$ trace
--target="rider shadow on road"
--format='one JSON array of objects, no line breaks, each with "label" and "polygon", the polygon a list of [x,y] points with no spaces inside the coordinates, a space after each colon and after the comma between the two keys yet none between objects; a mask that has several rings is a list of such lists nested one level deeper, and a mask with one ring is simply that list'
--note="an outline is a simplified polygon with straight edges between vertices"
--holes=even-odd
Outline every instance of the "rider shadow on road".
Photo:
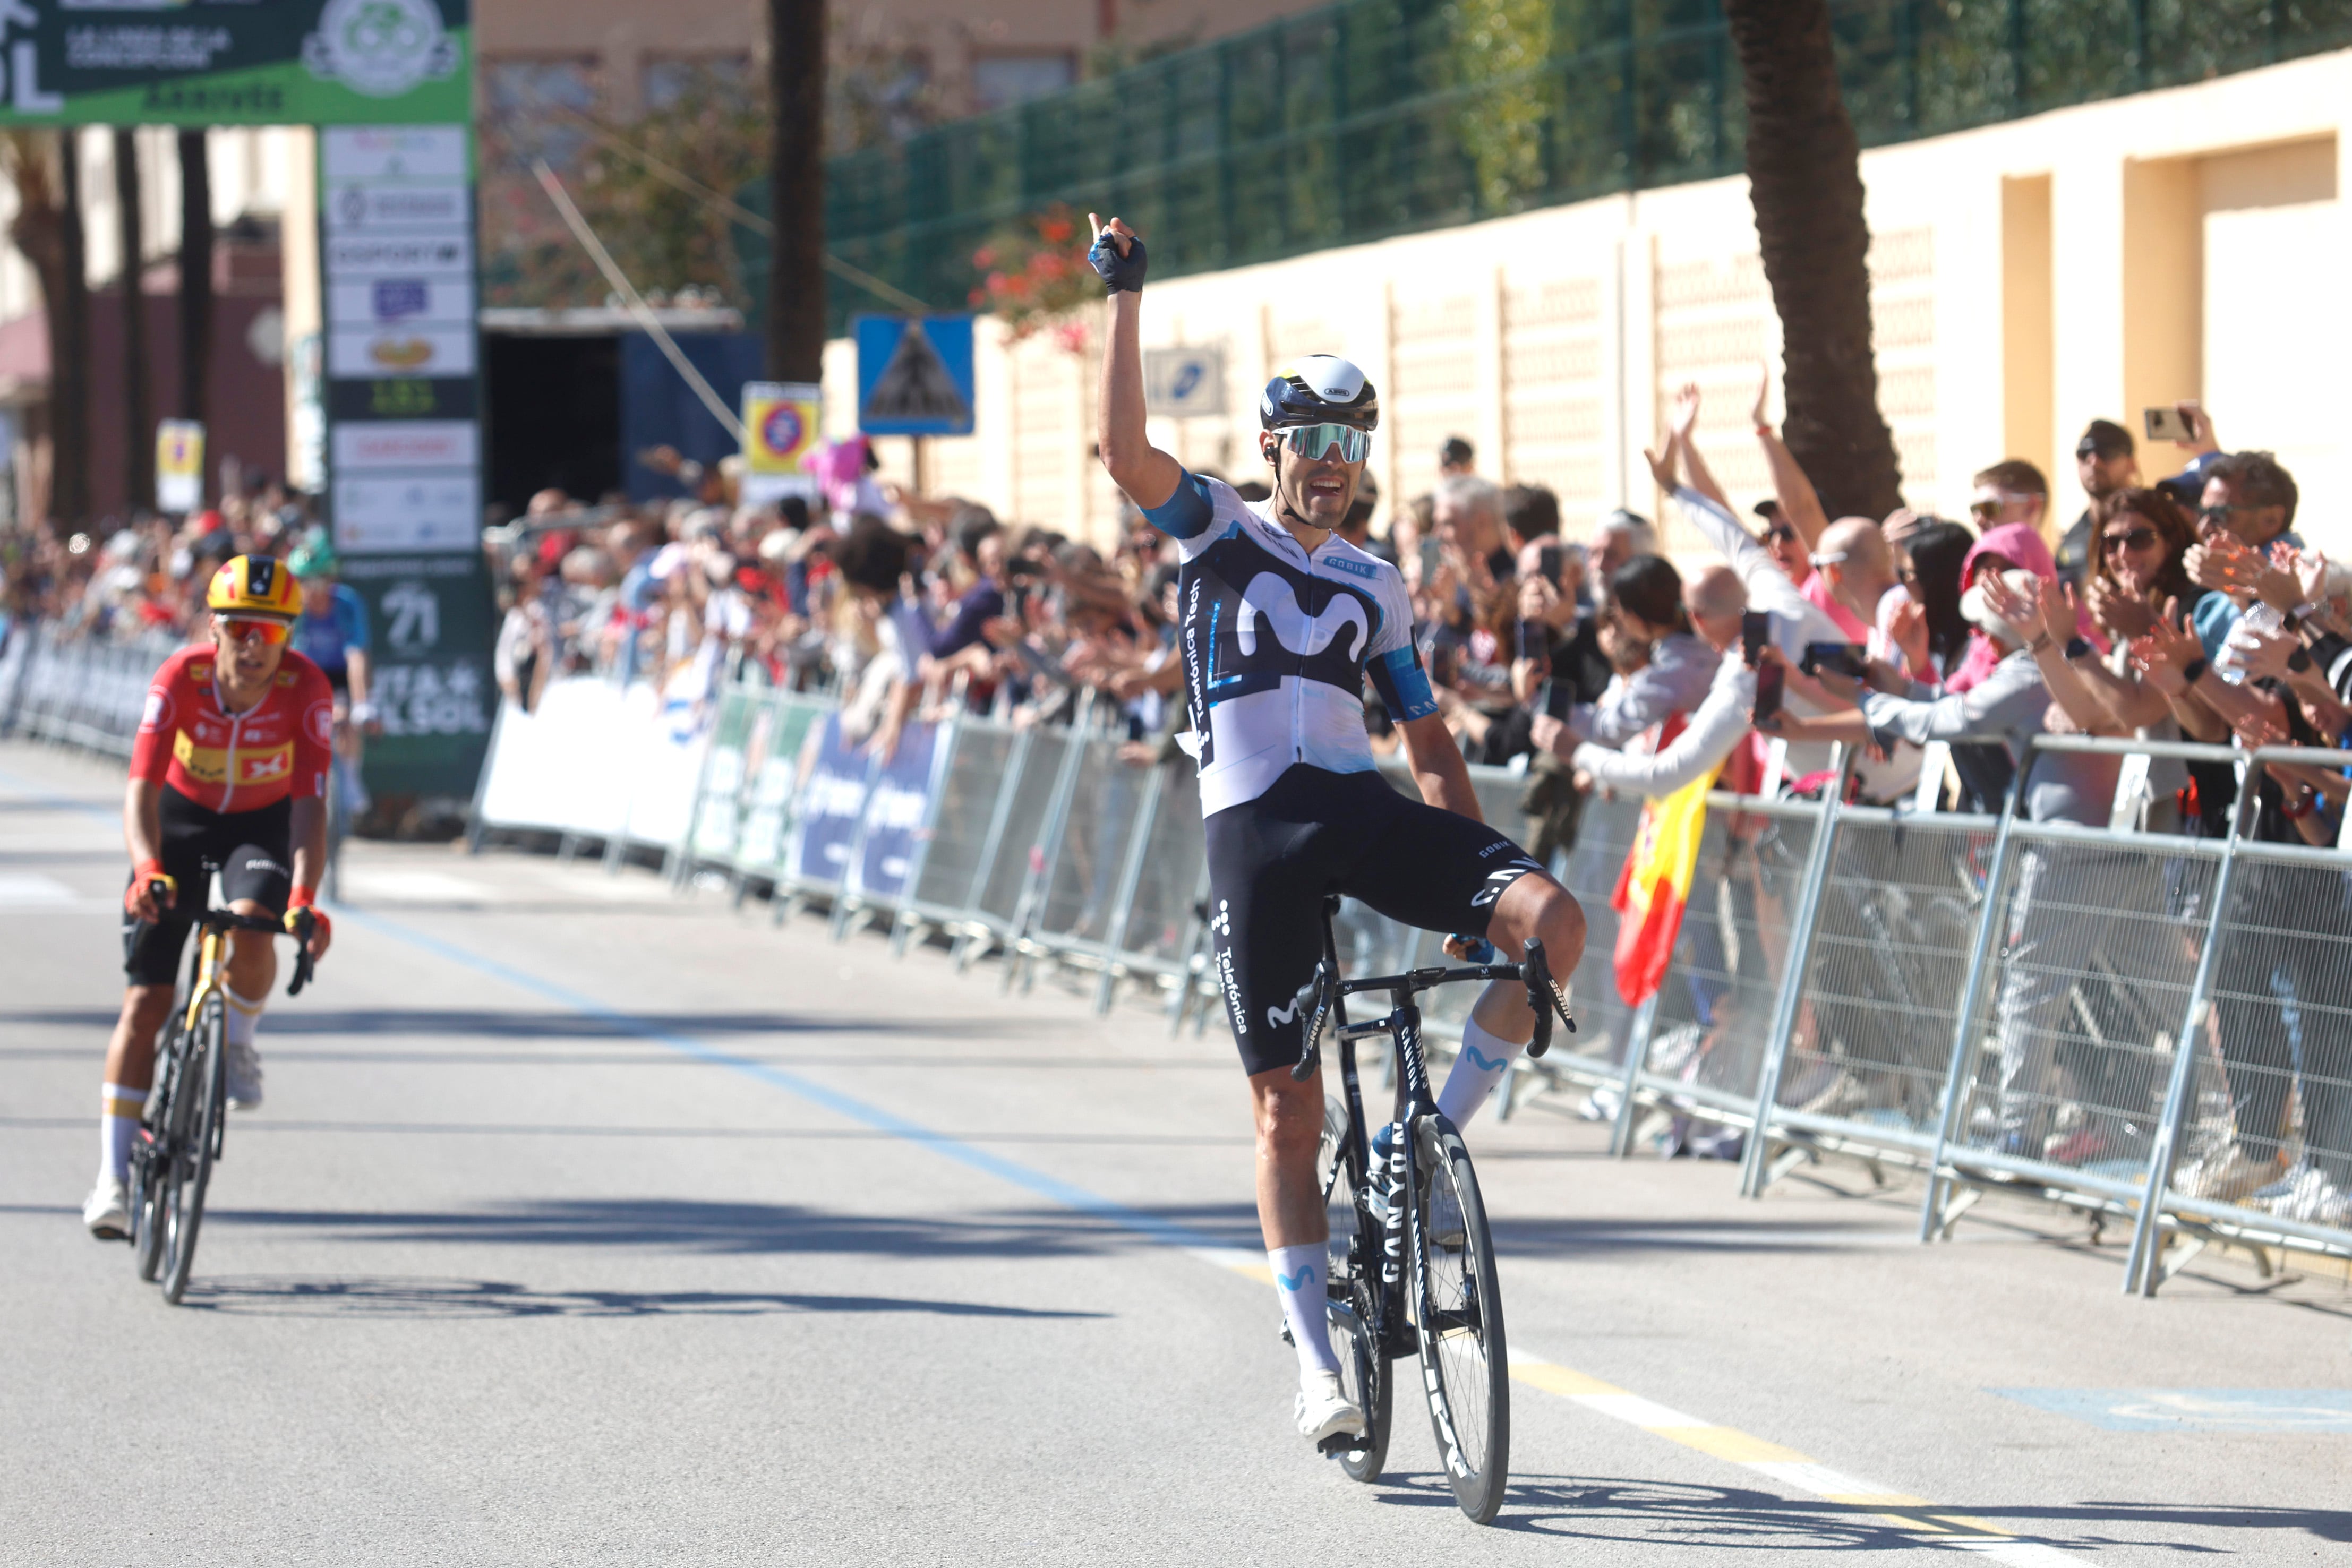
[{"label": "rider shadow on road", "polygon": [[[881,1215],[779,1204],[657,1198],[564,1198],[515,1203],[457,1212],[223,1209],[208,1214],[205,1225],[324,1232],[337,1240],[504,1247],[598,1247],[723,1255],[783,1254],[950,1259],[1095,1256],[1154,1245],[1111,1220],[1057,1209],[996,1211],[966,1218]],[[1254,1212],[1238,1204],[1213,1210],[1188,1209],[1150,1212],[1212,1236],[1255,1222]]]},{"label": "rider shadow on road", "polygon": [[[2256,1531],[2335,1542],[2352,1542],[2352,1513],[2322,1510],[2108,1502],[2072,1504],[1894,1508],[1781,1497],[1762,1490],[1637,1479],[1537,1475],[1513,1478],[1495,1528],[1584,1540],[1744,1552],[1891,1552],[1970,1546],[2005,1539],[2035,1539],[2065,1549],[2133,1548],[2202,1553],[2247,1549],[2242,1534],[2233,1544],[2206,1531]],[[1380,1486],[1381,1500],[1394,1505],[1452,1509],[1455,1500],[1443,1474],[1386,1476]],[[2185,1533],[2164,1536],[2109,1534],[2102,1528],[2134,1525]]]},{"label": "rider shadow on road", "polygon": [[363,1317],[458,1319],[560,1317],[744,1316],[782,1313],[900,1313],[1026,1320],[1071,1320],[1100,1317],[1107,1314],[897,1297],[755,1291],[539,1291],[520,1283],[468,1279],[242,1276],[201,1281],[192,1285],[183,1304],[189,1309],[240,1315],[338,1318]]}]

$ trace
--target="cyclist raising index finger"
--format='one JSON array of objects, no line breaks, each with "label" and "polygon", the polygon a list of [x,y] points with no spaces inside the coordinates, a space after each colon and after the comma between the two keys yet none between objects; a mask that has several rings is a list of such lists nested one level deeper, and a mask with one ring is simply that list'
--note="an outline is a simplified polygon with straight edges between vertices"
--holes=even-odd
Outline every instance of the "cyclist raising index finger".
[{"label": "cyclist raising index finger", "polygon": [[[1584,918],[1574,899],[1505,836],[1482,823],[1466,767],[1437,709],[1413,646],[1410,596],[1396,569],[1339,538],[1379,423],[1377,392],[1354,364],[1318,354],[1284,365],[1260,397],[1261,453],[1273,470],[1273,496],[1252,506],[1221,480],[1192,474],[1148,441],[1139,322],[1146,247],[1122,221],[1090,217],[1090,261],[1110,289],[1111,329],[1101,388],[1100,455],[1112,478],[1180,551],[1180,641],[1200,764],[1216,971],[1254,1098],[1261,1230],[1301,1364],[1297,1424],[1310,1441],[1363,1429],[1363,1416],[1342,1393],[1326,1316],[1328,1219],[1315,1166],[1325,1112],[1319,1069],[1302,1083],[1291,1076],[1302,1049],[1297,996],[1321,956],[1320,904],[1327,893],[1343,893],[1408,925],[1487,937],[1514,960],[1538,937],[1559,975],[1570,972],[1583,950]],[[1535,1027],[1523,987],[1497,981],[1479,999],[1437,1104],[1457,1127],[1474,1115]],[[1370,677],[1395,721],[1423,805],[1402,797],[1378,774],[1364,722],[1362,683]]]}]

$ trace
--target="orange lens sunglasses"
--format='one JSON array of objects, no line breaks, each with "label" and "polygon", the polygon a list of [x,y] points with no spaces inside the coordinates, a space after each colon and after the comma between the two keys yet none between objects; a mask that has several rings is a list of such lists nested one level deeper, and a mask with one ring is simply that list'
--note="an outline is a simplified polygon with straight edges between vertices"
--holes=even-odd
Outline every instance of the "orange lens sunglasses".
[{"label": "orange lens sunglasses", "polygon": [[290,634],[290,625],[284,622],[257,618],[222,617],[221,622],[232,641],[241,643],[257,643],[273,646],[286,643]]}]

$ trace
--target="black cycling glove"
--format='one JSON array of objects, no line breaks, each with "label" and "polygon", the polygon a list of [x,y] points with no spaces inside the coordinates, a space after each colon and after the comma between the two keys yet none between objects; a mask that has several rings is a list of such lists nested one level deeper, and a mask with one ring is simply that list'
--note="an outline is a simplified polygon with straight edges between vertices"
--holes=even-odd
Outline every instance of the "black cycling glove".
[{"label": "black cycling glove", "polygon": [[1122,257],[1110,235],[1106,233],[1097,236],[1087,256],[1090,263],[1106,283],[1108,295],[1122,291],[1140,292],[1144,282],[1148,260],[1144,245],[1139,237],[1129,238],[1128,252]]}]

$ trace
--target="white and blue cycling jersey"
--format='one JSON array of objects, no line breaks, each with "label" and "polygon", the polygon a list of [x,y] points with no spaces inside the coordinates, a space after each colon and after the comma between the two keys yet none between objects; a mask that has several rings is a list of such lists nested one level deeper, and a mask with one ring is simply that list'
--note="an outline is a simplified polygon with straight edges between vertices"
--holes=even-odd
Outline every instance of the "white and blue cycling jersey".
[{"label": "white and blue cycling jersey", "polygon": [[1196,733],[1203,816],[1257,799],[1296,763],[1342,774],[1376,770],[1363,716],[1362,682],[1369,675],[1393,719],[1403,722],[1436,712],[1435,700],[1414,648],[1410,595],[1397,569],[1332,535],[1310,553],[1272,517],[1272,502],[1248,504],[1221,480],[1186,473],[1167,502],[1143,512],[1150,523],[1175,541],[1180,554],[1181,653]]}]

